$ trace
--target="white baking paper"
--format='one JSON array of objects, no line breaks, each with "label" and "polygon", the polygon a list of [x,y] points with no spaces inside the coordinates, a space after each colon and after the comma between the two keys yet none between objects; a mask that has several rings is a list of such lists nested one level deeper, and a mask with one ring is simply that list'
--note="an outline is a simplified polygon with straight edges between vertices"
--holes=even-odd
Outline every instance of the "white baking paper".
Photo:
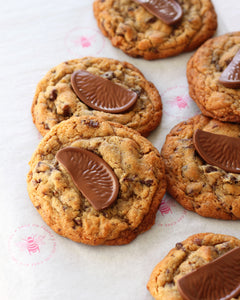
[{"label": "white baking paper", "polygon": [[[58,300],[67,299],[89,300],[93,299],[116,300],[152,300],[151,296],[147,290],[146,285],[153,268],[176,244],[192,234],[200,232],[213,232],[233,235],[239,238],[239,221],[224,221],[204,218],[185,210],[166,194],[158,212],[155,225],[147,232],[142,234],[129,244],[124,246],[103,246],[93,247],[73,242],[56,234],[45,224],[29,199],[26,188],[26,175],[29,169],[28,162],[41,139],[40,135],[33,124],[30,111],[32,101],[38,81],[53,67],[64,61],[88,55],[114,58],[132,63],[142,71],[148,80],[154,83],[162,96],[163,106],[163,116],[161,124],[148,138],[160,150],[167,134],[174,125],[198,113],[199,109],[189,97],[186,76],[186,64],[192,53],[182,54],[176,57],[152,61],[131,58],[111,45],[110,41],[101,34],[93,16],[91,0],[46,1],[12,0],[0,0],[0,138],[0,202],[0,300]],[[240,29],[240,0],[213,0],[218,16],[219,27],[216,36]]]}]

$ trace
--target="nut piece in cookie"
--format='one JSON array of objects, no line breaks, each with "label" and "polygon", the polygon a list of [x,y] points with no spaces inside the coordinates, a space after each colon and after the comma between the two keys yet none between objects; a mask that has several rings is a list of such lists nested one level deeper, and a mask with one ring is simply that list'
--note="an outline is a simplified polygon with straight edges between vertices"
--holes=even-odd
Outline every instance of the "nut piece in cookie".
[{"label": "nut piece in cookie", "polygon": [[46,223],[57,233],[74,241],[92,245],[120,245],[129,243],[141,233],[150,229],[155,221],[156,214],[166,189],[166,181],[163,161],[158,151],[149,141],[134,130],[114,122],[108,122],[92,116],[83,116],[81,117],[73,117],[53,127],[42,140],[34,153],[30,162],[30,170],[27,177],[28,192],[32,202]]},{"label": "nut piece in cookie", "polygon": [[185,208],[195,212],[202,216],[211,218],[235,220],[240,219],[240,185],[239,162],[239,147],[240,125],[232,123],[221,122],[201,115],[197,115],[175,126],[167,136],[161,152],[165,165],[168,192]]},{"label": "nut piece in cookie", "polygon": [[212,299],[216,300],[225,299],[240,299],[240,288],[239,284],[240,272],[240,257],[239,253],[240,249],[240,240],[234,237],[222,234],[206,233],[191,235],[188,239],[177,244],[159,264],[154,269],[150,277],[147,287],[154,298],[160,300],[181,300],[185,299],[189,300]]},{"label": "nut piece in cookie", "polygon": [[113,46],[119,48],[127,54],[134,57],[141,57],[148,60],[163,58],[177,55],[183,52],[192,51],[198,47],[215,33],[217,26],[217,17],[211,0],[151,0],[147,1],[135,0],[95,0],[93,4],[93,10],[98,26],[104,35],[110,39]]},{"label": "nut piece in cookie", "polygon": [[67,61],[51,69],[38,84],[32,105],[32,113],[33,121],[41,134],[44,135],[55,125],[74,116],[90,115],[102,118],[103,120],[116,122],[136,130],[143,135],[146,136],[160,124],[162,113],[162,105],[161,98],[157,89],[151,82],[147,81],[141,72],[131,64],[108,58],[104,58],[84,57],[84,58]]},{"label": "nut piece in cookie", "polygon": [[240,122],[240,105],[239,101],[240,95],[240,32],[233,32],[210,39],[201,46],[193,55],[188,62],[187,67],[187,76],[189,87],[189,93],[191,97],[196,103],[204,115],[226,122]]}]

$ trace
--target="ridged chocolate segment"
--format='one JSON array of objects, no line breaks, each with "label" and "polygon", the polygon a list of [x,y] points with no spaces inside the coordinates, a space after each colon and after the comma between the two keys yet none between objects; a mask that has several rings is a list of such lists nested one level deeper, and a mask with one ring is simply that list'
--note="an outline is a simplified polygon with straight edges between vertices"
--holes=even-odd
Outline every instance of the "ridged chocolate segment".
[{"label": "ridged chocolate segment", "polygon": [[213,261],[184,276],[180,278],[177,282],[178,289],[181,295],[184,300],[229,300],[232,298],[240,295],[240,249],[239,247],[230,251]]},{"label": "ridged chocolate segment", "polygon": [[240,138],[229,137],[229,136],[215,134],[198,129],[194,132],[193,141],[195,147],[197,151],[204,161],[211,165],[216,166],[228,172],[235,173],[240,173]]},{"label": "ridged chocolate segment", "polygon": [[127,89],[111,81],[100,76],[98,76],[84,70],[78,70],[73,73],[71,77],[71,83],[74,91],[77,95],[85,104],[94,109],[100,111],[111,113],[122,113],[129,110],[135,103],[137,99],[137,94],[133,91]]},{"label": "ridged chocolate segment", "polygon": [[106,208],[112,204],[116,199],[118,195],[119,187],[119,183],[117,178],[115,174],[109,165],[101,158],[97,155],[92,152],[82,148],[66,147],[57,152],[56,157],[59,162],[65,167],[71,176],[73,181],[77,187],[87,199],[96,210],[100,210]]},{"label": "ridged chocolate segment", "polygon": [[235,89],[239,89],[240,87],[240,50],[239,50],[231,62],[223,72],[220,77],[219,82],[225,86],[225,87]]},{"label": "ridged chocolate segment", "polygon": [[177,22],[182,18],[183,12],[181,7],[177,1],[173,0],[134,0],[134,1],[142,6],[148,11],[158,18],[162,20],[165,23],[169,25],[175,24]]}]

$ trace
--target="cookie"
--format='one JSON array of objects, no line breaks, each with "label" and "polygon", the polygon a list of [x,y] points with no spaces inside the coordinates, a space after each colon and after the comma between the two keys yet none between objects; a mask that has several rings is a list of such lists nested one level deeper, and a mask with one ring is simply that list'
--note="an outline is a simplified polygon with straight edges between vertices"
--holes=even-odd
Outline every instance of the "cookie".
[{"label": "cookie", "polygon": [[[162,105],[161,98],[158,91],[152,83],[146,80],[142,73],[130,63],[117,61],[113,59],[105,58],[84,57],[84,58],[67,61],[60,64],[49,71],[38,84],[32,105],[32,113],[33,121],[41,134],[44,135],[54,126],[60,122],[74,116],[90,115],[103,118],[103,120],[117,122],[136,130],[146,136],[160,124],[162,113]],[[104,109],[106,105],[112,105],[111,103],[95,103],[94,108],[88,105],[92,103],[82,101],[88,97],[93,103],[96,95],[105,96],[105,100],[111,99],[114,102],[118,94],[120,101],[123,91],[134,94],[136,99],[128,105],[125,102],[124,110],[114,111],[112,106],[106,111]],[[79,92],[81,88],[80,84],[84,84],[83,92]],[[89,75],[92,83],[88,83]],[[112,103],[117,106],[119,103]],[[117,94],[116,90],[120,90]],[[83,77],[79,78],[80,74]]]},{"label": "cookie", "polygon": [[[236,291],[235,294],[229,297],[219,297],[220,292],[230,294],[233,290],[235,285],[232,286],[236,269],[237,269],[238,281],[236,285],[239,289],[239,260],[240,240],[234,237],[222,234],[206,233],[200,233],[191,236],[184,241],[176,243],[176,245],[158,265],[154,269],[151,275],[147,286],[154,299],[169,300],[175,300],[192,299],[196,300],[205,299],[240,299],[240,290]],[[183,285],[181,281],[186,280],[187,276],[191,283],[188,287]],[[236,260],[236,253],[233,260],[228,258],[237,252],[237,260],[238,264],[232,264],[232,261]],[[220,265],[228,265],[222,270]],[[179,288],[184,286],[185,290],[183,291]],[[218,266],[210,269],[213,264]],[[193,274],[197,275],[193,279]],[[190,297],[192,293],[195,297]],[[205,297],[201,296],[203,293]],[[188,297],[183,297],[183,295]]]},{"label": "cookie", "polygon": [[[179,0],[174,4],[179,4],[182,10],[182,18],[176,23],[172,25],[166,24],[166,20],[163,21],[136,1],[130,0],[95,0],[93,6],[94,13],[98,26],[104,35],[110,39],[113,46],[119,48],[127,54],[133,57],[142,57],[148,60],[163,58],[177,55],[180,53],[194,50],[214,34],[217,27],[217,17],[213,6],[210,0]],[[146,2],[154,7],[160,5],[155,1],[139,1],[146,5]],[[160,11],[164,11],[165,9],[160,8]],[[168,5],[168,1],[159,1],[167,3]]]},{"label": "cookie", "polygon": [[[27,177],[28,192],[32,202],[46,223],[57,233],[72,240],[92,245],[119,245],[128,243],[137,237],[137,235],[151,228],[155,221],[155,216],[166,189],[166,182],[163,162],[158,151],[149,141],[134,130],[120,124],[103,120],[92,116],[83,116],[79,117],[73,117],[53,127],[43,138],[33,155],[30,162],[30,170]],[[83,172],[85,184],[91,187],[87,191],[76,186],[82,180],[75,177],[82,164],[89,166]],[[92,158],[88,155],[80,159],[78,153],[76,157],[71,151],[76,151],[80,149],[98,157],[98,159]],[[113,173],[108,176],[101,166],[108,164],[108,175],[110,167]],[[61,150],[70,151],[70,157],[66,154]],[[117,185],[113,179],[114,175],[117,179]],[[112,191],[109,196],[109,183]],[[118,185],[118,193],[114,192]],[[101,175],[94,176],[96,172]]]},{"label": "cookie", "polygon": [[240,88],[226,87],[220,79],[222,75],[232,61],[234,57],[240,49],[240,32],[234,32],[213,38],[204,43],[194,54],[187,63],[187,77],[189,85],[189,94],[199,107],[203,114],[221,121],[228,122],[240,122],[240,106],[239,102],[240,94]]},{"label": "cookie", "polygon": [[[232,142],[232,137],[237,147],[240,134],[240,125],[233,123],[227,123],[206,117],[202,115],[197,115],[175,126],[167,136],[161,151],[162,156],[164,160],[167,180],[167,190],[181,205],[187,209],[195,212],[202,216],[221,219],[233,220],[240,219],[240,169],[238,165],[239,159],[239,151]],[[211,159],[207,161],[204,155],[199,154],[198,149],[200,146],[194,144],[194,137],[197,132],[200,132],[200,141],[205,152]],[[222,163],[217,165],[214,161],[214,159]],[[229,170],[226,166],[236,166]],[[211,137],[210,133],[214,134],[214,138]],[[209,136],[202,136],[204,134]]]}]

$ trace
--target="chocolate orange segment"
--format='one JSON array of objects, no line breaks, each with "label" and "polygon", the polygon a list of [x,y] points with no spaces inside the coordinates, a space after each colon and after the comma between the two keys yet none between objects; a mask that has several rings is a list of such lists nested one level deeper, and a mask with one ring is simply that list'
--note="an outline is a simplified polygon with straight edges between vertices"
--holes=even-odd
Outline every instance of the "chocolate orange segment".
[{"label": "chocolate orange segment", "polygon": [[175,24],[177,22],[182,18],[183,12],[181,7],[177,1],[173,0],[134,0],[134,1],[142,6],[149,12],[161,20],[165,23],[169,25]]},{"label": "chocolate orange segment", "polygon": [[116,199],[118,195],[119,187],[119,183],[117,178],[115,174],[111,168],[104,160],[94,153],[85,149],[81,148],[71,147],[67,147],[58,151],[56,155],[57,160],[64,166],[69,173],[74,183],[77,187],[96,210],[101,210],[111,205]]},{"label": "chocolate orange segment", "polygon": [[240,249],[239,247],[230,251],[213,261],[180,278],[177,282],[177,286],[179,291],[181,295],[184,300],[229,300],[235,297],[240,295]]},{"label": "chocolate orange segment", "polygon": [[197,151],[204,161],[211,165],[216,166],[228,172],[236,173],[240,173],[240,138],[236,138],[223,135],[215,134],[198,129],[194,132],[193,141],[194,145]]},{"label": "chocolate orange segment", "polygon": [[231,62],[223,72],[220,77],[219,80],[219,82],[227,88],[238,89],[240,88],[240,50],[239,50]]},{"label": "chocolate orange segment", "polygon": [[128,111],[135,103],[137,99],[137,93],[119,85],[109,80],[93,74],[84,70],[77,70],[72,74],[71,79],[71,83],[74,91],[79,98],[88,106],[96,110],[111,113],[122,113]]}]

